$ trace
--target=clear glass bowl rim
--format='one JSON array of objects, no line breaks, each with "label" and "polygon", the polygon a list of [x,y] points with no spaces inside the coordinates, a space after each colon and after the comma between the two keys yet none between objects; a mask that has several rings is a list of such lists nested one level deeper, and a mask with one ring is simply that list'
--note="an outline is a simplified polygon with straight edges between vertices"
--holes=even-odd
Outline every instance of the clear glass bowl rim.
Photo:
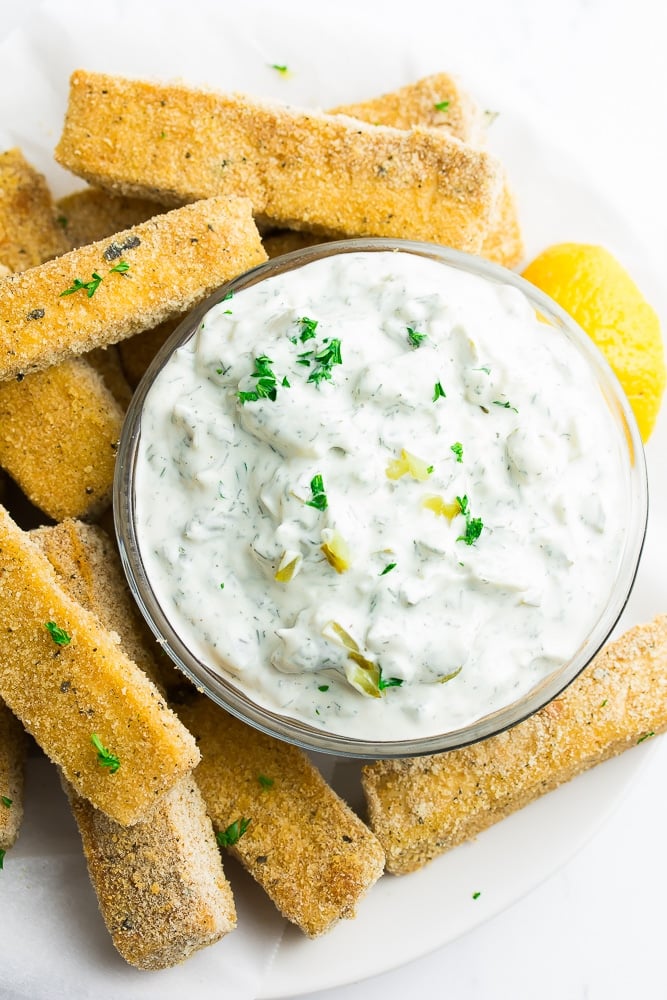
[{"label": "clear glass bowl rim", "polygon": [[[640,560],[648,517],[648,483],[643,447],[635,419],[622,387],[601,353],[586,334],[558,304],[514,272],[479,257],[429,243],[400,239],[362,238],[314,245],[271,259],[221,286],[188,313],[156,355],[136,390],[125,418],[118,451],[113,490],[114,520],[122,562],[133,597],[161,646],[196,687],[227,711],[262,732],[306,749],[352,758],[371,759],[410,757],[457,749],[505,731],[546,706],[578,676],[604,645],[623,611],[632,590]],[[564,332],[594,370],[616,420],[618,434],[627,448],[631,506],[625,549],[609,601],[593,628],[574,656],[524,696],[465,727],[417,739],[380,741],[354,738],[319,729],[263,707],[193,655],[171,625],[154,594],[142,560],[136,532],[134,483],[143,404],[152,384],[172,353],[194,334],[207,312],[231,291],[237,292],[268,278],[338,253],[399,251],[425,257],[494,282],[517,287],[550,323]]]}]

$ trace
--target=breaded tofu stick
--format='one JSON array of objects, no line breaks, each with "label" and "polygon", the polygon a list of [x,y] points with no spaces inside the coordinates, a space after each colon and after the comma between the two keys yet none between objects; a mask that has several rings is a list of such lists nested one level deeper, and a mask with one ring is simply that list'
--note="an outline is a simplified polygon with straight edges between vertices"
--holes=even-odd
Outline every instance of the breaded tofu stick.
[{"label": "breaded tofu stick", "polygon": [[0,154],[0,263],[13,272],[20,272],[66,252],[70,247],[57,220],[55,210],[45,179],[25,159],[20,150],[15,148]]},{"label": "breaded tofu stick", "polygon": [[443,73],[436,73],[394,91],[366,101],[339,106],[329,110],[329,114],[343,114],[372,124],[407,130],[418,126],[442,129],[461,141],[477,146],[483,145],[485,138],[485,116],[477,104],[453,76]]},{"label": "breaded tofu stick", "polygon": [[[230,850],[268,894],[282,915],[311,937],[322,934],[342,917],[353,917],[358,901],[383,872],[384,854],[374,835],[333,791],[301,750],[254,730],[221,710],[210,699],[200,697],[178,709],[180,716],[196,737],[203,759],[194,773],[217,833],[227,832]],[[234,841],[234,833],[240,834],[249,819],[245,832]]]},{"label": "breaded tofu stick", "polygon": [[0,381],[61,362],[67,358],[118,341],[188,309],[221,284],[266,259],[251,213],[250,203],[245,199],[215,198],[166,213],[114,237],[71,252],[23,273],[3,278],[0,284]]},{"label": "breaded tofu stick", "polygon": [[26,748],[25,734],[20,722],[0,699],[0,851],[6,851],[16,842],[23,814],[23,771]]},{"label": "breaded tofu stick", "polygon": [[[195,951],[221,938],[237,924],[232,894],[222,868],[220,854],[201,794],[190,774],[162,797],[147,819],[127,828],[107,817],[63,782],[79,827],[91,880],[98,896],[101,912],[118,951],[129,963],[143,969],[164,969],[184,960]],[[50,561],[64,590],[93,614],[103,627],[118,634],[123,651],[157,681],[157,670],[145,635],[128,592],[117,554],[108,536],[99,528],[68,520],[59,525],[30,533]]]},{"label": "breaded tofu stick", "polygon": [[4,509],[0,507],[0,628],[3,638],[0,665],[0,696],[79,792],[121,824],[132,824],[147,814],[158,799],[196,764],[199,756],[192,737],[165,704],[161,695],[140,669],[120,649],[117,636],[101,628],[95,618],[64,592],[49,562],[36,545],[11,520]]},{"label": "breaded tofu stick", "polygon": [[241,95],[227,95],[79,71],[73,73],[64,131],[55,155],[60,163],[91,182],[121,193],[153,197],[169,205],[224,193],[248,196],[256,213],[277,225],[342,232],[349,236],[376,235],[429,240],[477,253],[496,215],[504,171],[494,157],[458,141],[443,130],[417,128],[409,131],[368,125],[357,120],[256,101]]},{"label": "breaded tofu stick", "polygon": [[153,970],[168,968],[185,960],[194,952],[220,939],[236,927],[236,915],[232,893],[222,867],[220,854],[201,794],[192,777],[187,776],[165,795],[148,820],[124,829],[66,786],[72,810],[80,831],[91,880],[97,894],[101,912],[116,948],[127,962],[140,969]]},{"label": "breaded tofu stick", "polygon": [[[0,383],[0,463],[12,476],[33,503],[53,518],[88,515],[103,508],[110,498],[116,448],[119,436],[122,414],[107,390],[84,361],[66,363],[43,374],[36,373],[21,381]],[[67,249],[44,178],[29,165],[17,149],[0,156],[0,230],[20,243],[20,249],[6,257],[19,270],[34,266]]]},{"label": "breaded tofu stick", "polygon": [[91,515],[103,509],[110,501],[116,455],[123,417],[123,411],[97,373],[82,359],[73,358],[49,369],[34,373],[21,380],[0,383],[0,465],[14,478],[30,501],[55,520],[70,517]]},{"label": "breaded tofu stick", "polygon": [[163,210],[154,201],[115,195],[98,188],[90,187],[65,196],[57,201],[58,219],[68,245],[66,249],[73,249],[102,240],[114,234],[141,224]]},{"label": "breaded tofu stick", "polygon": [[371,825],[387,852],[387,870],[399,875],[413,871],[441,853],[473,837],[491,825],[583,771],[667,728],[667,616],[661,616],[648,625],[635,627],[607,646],[561,696],[529,719],[504,733],[463,749],[429,757],[377,762],[365,767],[362,779]]},{"label": "breaded tofu stick", "polygon": [[55,526],[36,529],[29,536],[40,548],[56,572],[60,584],[69,596],[94,615],[101,627],[117,635],[124,653],[145,672],[154,684],[161,689],[161,679],[152,651],[158,647],[131,597],[117,551],[111,539],[102,528],[76,520],[68,519]]},{"label": "breaded tofu stick", "polygon": [[[389,93],[362,103],[340,106],[331,113],[345,114],[369,123],[406,129],[418,126],[445,130],[462,141],[481,148],[486,142],[485,115],[472,99],[450,75],[436,74]],[[514,194],[505,179],[500,201],[499,211],[486,236],[479,251],[482,256],[508,267],[515,267],[523,256],[523,243]]]}]

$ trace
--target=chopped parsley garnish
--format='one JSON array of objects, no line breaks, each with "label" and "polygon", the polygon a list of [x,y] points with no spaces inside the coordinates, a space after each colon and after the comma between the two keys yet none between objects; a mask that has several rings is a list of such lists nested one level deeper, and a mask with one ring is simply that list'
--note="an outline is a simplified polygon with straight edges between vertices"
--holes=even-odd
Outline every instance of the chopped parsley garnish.
[{"label": "chopped parsley garnish", "polygon": [[407,327],[408,341],[413,347],[418,348],[425,339],[427,339],[427,335],[420,333],[416,331],[411,327]]},{"label": "chopped parsley garnish", "polygon": [[221,301],[226,301],[231,300],[234,296],[234,292],[235,291],[231,290],[226,293],[226,294]]},{"label": "chopped parsley garnish", "polygon": [[336,365],[342,364],[341,349],[341,341],[336,338],[332,338],[323,350],[315,355],[314,360],[319,365],[310,374],[307,381],[318,384],[322,381],[332,379],[332,368]]},{"label": "chopped parsley garnish", "polygon": [[314,353],[312,350],[311,350],[300,353],[297,357],[297,364],[309,367],[311,364],[311,359]]},{"label": "chopped parsley garnish", "polygon": [[130,268],[130,264],[123,260],[121,260],[115,265],[110,269],[109,273],[126,273]]},{"label": "chopped parsley garnish", "polygon": [[493,405],[496,405],[506,409],[509,409],[518,414],[517,408],[511,405],[510,401],[504,401],[506,402],[496,400],[498,401],[493,401]]},{"label": "chopped parsley garnish", "polygon": [[50,621],[44,624],[46,629],[47,629],[55,643],[60,646],[67,646],[71,641],[71,637],[65,630],[61,628],[53,621]]},{"label": "chopped parsley garnish", "polygon": [[379,575],[383,576],[387,574],[393,570],[397,566],[397,562],[392,562],[386,565]]},{"label": "chopped parsley garnish", "polygon": [[479,898],[481,894],[480,890],[472,893],[472,899],[475,900]]},{"label": "chopped parsley garnish", "polygon": [[290,388],[291,386],[287,376],[284,376],[282,380],[281,384],[283,387]]},{"label": "chopped parsley garnish", "polygon": [[91,736],[91,742],[97,752],[98,763],[102,766],[109,769],[110,774],[116,773],[120,767],[120,761],[117,756],[104,747],[98,734],[93,733]]},{"label": "chopped parsley garnish", "polygon": [[433,473],[434,469],[434,467],[433,465],[429,465],[426,470],[429,475]]},{"label": "chopped parsley garnish", "polygon": [[383,678],[382,673],[382,668],[378,665],[378,680],[377,684],[379,692],[389,688],[402,686],[404,682],[403,679],[393,677],[387,678]]},{"label": "chopped parsley garnish", "polygon": [[60,293],[60,297],[70,295],[82,290],[86,290],[89,299],[94,295],[103,279],[103,277],[96,272],[92,272],[92,279],[88,282],[84,282],[77,278],[74,279],[72,286]]},{"label": "chopped parsley garnish", "polygon": [[641,736],[637,741],[637,745],[643,742],[649,738],[655,735],[655,731],[650,731]]},{"label": "chopped parsley garnish", "polygon": [[446,398],[446,394],[439,380],[434,386],[433,402],[437,401],[439,397],[440,398]]},{"label": "chopped parsley garnish", "polygon": [[444,112],[448,110],[450,105],[450,100],[444,100],[433,104],[436,111]]},{"label": "chopped parsley garnish", "polygon": [[284,64],[270,64],[270,67],[279,73],[284,76],[288,75],[289,71],[288,66]]},{"label": "chopped parsley garnish", "polygon": [[[97,271],[93,271],[90,281],[84,282],[77,278],[75,278],[72,285],[60,293],[60,297],[68,296],[77,292],[85,290],[88,298],[92,297],[98,289],[100,284],[104,280],[104,276],[100,275]],[[130,265],[125,261],[121,260],[109,270],[109,274],[114,272],[124,274],[130,269]]]},{"label": "chopped parsley garnish", "polygon": [[301,317],[298,321],[301,326],[301,331],[299,338],[301,342],[305,342],[316,337],[315,331],[318,325],[318,321],[305,317]]},{"label": "chopped parsley garnish", "polygon": [[220,584],[220,588],[222,591],[225,587],[225,584],[226,583],[222,582]]},{"label": "chopped parsley garnish", "polygon": [[457,496],[456,498],[461,514],[465,516],[466,520],[466,526],[465,533],[457,537],[456,541],[463,541],[470,546],[479,538],[483,529],[483,523],[481,518],[473,518],[470,513],[469,506],[469,501],[466,494],[462,497]]},{"label": "chopped parsley garnish", "polygon": [[277,394],[277,382],[275,374],[272,369],[273,361],[264,354],[255,359],[255,368],[250,377],[257,379],[255,390],[238,392],[238,398],[242,405],[248,402],[252,402],[264,399],[275,401]]},{"label": "chopped parsley garnish", "polygon": [[328,506],[328,501],[324,487],[322,475],[317,474],[311,479],[310,486],[312,494],[312,500],[306,501],[306,505],[313,507],[320,511],[325,511]]},{"label": "chopped parsley garnish", "polygon": [[2,849],[0,849],[0,869],[1,871],[4,867],[4,859],[6,854],[6,850]]},{"label": "chopped parsley garnish", "polygon": [[455,454],[457,463],[462,463],[463,459],[463,445],[459,442],[455,442],[451,447],[451,451]]},{"label": "chopped parsley garnish", "polygon": [[0,797],[0,801],[5,808],[10,808],[12,805],[13,800],[7,796],[4,795]]},{"label": "chopped parsley garnish", "polygon": [[318,686],[318,690],[321,692],[325,692],[329,690],[329,685],[327,684],[323,684]]},{"label": "chopped parsley garnish", "polygon": [[261,774],[258,775],[258,780],[263,789],[268,789],[274,786],[274,779]]},{"label": "chopped parsley garnish", "polygon": [[219,831],[216,836],[217,841],[220,846],[227,847],[235,845],[245,833],[250,825],[251,819],[242,817],[232,823],[223,831]]}]

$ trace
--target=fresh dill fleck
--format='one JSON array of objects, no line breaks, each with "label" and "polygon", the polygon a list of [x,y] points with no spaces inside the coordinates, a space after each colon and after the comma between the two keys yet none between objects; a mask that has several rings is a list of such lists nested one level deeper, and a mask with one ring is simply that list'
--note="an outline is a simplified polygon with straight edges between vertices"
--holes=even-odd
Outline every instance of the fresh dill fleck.
[{"label": "fresh dill fleck", "polygon": [[314,360],[319,365],[310,373],[307,381],[317,384],[324,380],[332,380],[332,368],[336,365],[342,364],[341,349],[341,341],[336,338],[332,338],[324,349],[315,355]]},{"label": "fresh dill fleck", "polygon": [[6,855],[6,850],[4,849],[0,849],[0,869],[1,871],[4,867],[4,859]]},{"label": "fresh dill fleck", "polygon": [[284,76],[287,76],[289,72],[288,66],[284,64],[269,64],[271,68],[279,73]]},{"label": "fresh dill fleck", "polygon": [[327,684],[323,684],[318,686],[318,690],[321,692],[325,692],[329,690],[329,685]]},{"label": "fresh dill fleck", "polygon": [[485,372],[489,376],[491,371],[490,367],[486,366],[482,366],[477,368],[471,369],[474,371],[480,371]]},{"label": "fresh dill fleck", "polygon": [[650,731],[641,736],[637,741],[637,745],[643,742],[649,738],[655,735],[655,731]]},{"label": "fresh dill fleck", "polygon": [[306,342],[307,340],[315,338],[316,334],[315,331],[318,325],[318,321],[306,317],[302,317],[297,321],[301,326],[301,331],[299,335],[300,342]]},{"label": "fresh dill fleck", "polygon": [[475,900],[479,898],[481,894],[481,892],[480,891],[476,891],[472,893],[472,899]]},{"label": "fresh dill fleck", "polygon": [[496,405],[503,408],[512,410],[513,412],[518,413],[517,408],[511,405],[510,401],[504,401],[506,402],[495,400],[497,401],[493,401],[493,405]]},{"label": "fresh dill fleck", "polygon": [[98,734],[93,733],[91,736],[91,742],[97,752],[97,758],[100,765],[109,769],[110,774],[116,773],[120,767],[120,761],[117,756],[104,747]]},{"label": "fresh dill fleck", "polygon": [[226,293],[226,294],[221,301],[226,301],[231,300],[234,296],[234,292],[235,291],[231,290]]},{"label": "fresh dill fleck", "polygon": [[47,629],[55,643],[60,646],[67,646],[71,641],[71,637],[65,630],[61,628],[53,621],[50,621],[44,624],[46,629]]},{"label": "fresh dill fleck", "polygon": [[403,679],[393,677],[387,678],[383,678],[382,673],[382,668],[378,665],[378,680],[377,684],[379,692],[389,688],[402,686],[404,682]]},{"label": "fresh dill fleck", "polygon": [[328,501],[324,487],[322,474],[317,474],[310,480],[310,486],[312,494],[312,499],[306,502],[306,506],[310,506],[320,511],[325,511],[328,506]]},{"label": "fresh dill fleck", "polygon": [[12,805],[13,800],[9,797],[4,795],[0,797],[0,802],[2,802],[2,805],[9,809]]},{"label": "fresh dill fleck", "polygon": [[434,469],[434,465],[429,465],[427,468],[427,472],[429,475],[433,473]]},{"label": "fresh dill fleck", "polygon": [[220,584],[220,589],[223,590],[224,590],[225,586],[225,584],[226,583],[222,582]]},{"label": "fresh dill fleck", "polygon": [[284,376],[282,380],[281,385],[284,387],[289,388],[292,386],[291,385],[287,377],[288,376]]},{"label": "fresh dill fleck", "polygon": [[411,327],[407,327],[408,341],[413,347],[418,348],[425,339],[427,339],[427,335],[420,333],[416,331]]},{"label": "fresh dill fleck", "polygon": [[436,111],[444,112],[448,110],[450,105],[450,100],[444,100],[433,104]]},{"label": "fresh dill fleck", "polygon": [[451,447],[451,451],[455,454],[457,463],[462,463],[463,459],[463,445],[459,442],[455,442]]},{"label": "fresh dill fleck", "polygon": [[439,397],[440,398],[446,398],[446,394],[439,380],[434,386],[433,402],[437,401]]},{"label": "fresh dill fleck", "polygon": [[262,774],[258,774],[258,781],[260,785],[261,785],[263,789],[268,789],[274,786],[274,779],[266,776]]},{"label": "fresh dill fleck", "polygon": [[216,836],[217,841],[220,846],[226,847],[235,845],[238,841],[245,833],[250,825],[251,819],[242,817],[232,823],[223,831],[219,831]]},{"label": "fresh dill fleck", "polygon": [[393,570],[397,566],[397,562],[391,562],[385,566],[383,570],[378,575],[383,576],[387,574]]}]

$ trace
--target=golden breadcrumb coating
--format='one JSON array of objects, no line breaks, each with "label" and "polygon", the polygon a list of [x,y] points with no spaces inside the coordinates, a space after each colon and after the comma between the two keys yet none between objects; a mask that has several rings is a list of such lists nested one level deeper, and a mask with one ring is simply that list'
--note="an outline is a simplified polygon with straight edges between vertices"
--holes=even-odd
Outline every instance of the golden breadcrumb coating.
[{"label": "golden breadcrumb coating", "polygon": [[658,617],[652,623],[633,628],[608,645],[561,695],[538,713],[506,732],[469,747],[429,757],[377,762],[365,767],[362,778],[371,825],[387,852],[387,870],[397,874],[413,871],[441,853],[473,837],[491,825],[583,771],[667,728],[667,616]]},{"label": "golden breadcrumb coating", "polygon": [[[155,217],[112,238],[73,251],[23,273],[1,279],[0,296],[0,381],[43,368],[68,358],[120,340],[186,310],[224,282],[266,259],[246,199],[214,198]],[[91,297],[85,288],[63,297],[63,292],[74,287],[75,282],[96,282],[95,274],[102,279]]]},{"label": "golden breadcrumb coating", "polygon": [[56,212],[45,179],[27,162],[19,149],[15,148],[0,154],[0,263],[13,272],[21,272],[67,251],[70,247],[58,222]]},{"label": "golden breadcrumb coating", "polygon": [[[79,792],[121,824],[131,824],[146,815],[158,798],[195,766],[199,756],[193,739],[166,705],[160,693],[139,668],[120,649],[117,636],[101,628],[95,618],[64,592],[50,563],[28,536],[14,525],[4,509],[0,507],[0,628],[3,638],[3,655],[0,661],[0,696]],[[102,764],[91,738],[98,736],[103,747],[120,760],[117,771]]]},{"label": "golden breadcrumb coating", "polygon": [[194,952],[219,940],[236,927],[236,915],[232,893],[222,867],[220,854],[201,794],[192,777],[187,776],[165,795],[148,820],[123,828],[65,785],[80,832],[89,872],[103,918],[116,948],[126,961],[137,968],[148,970],[165,969],[184,961]]},{"label": "golden breadcrumb coating", "polygon": [[63,232],[68,245],[66,249],[73,249],[102,240],[114,234],[139,225],[164,210],[153,201],[116,195],[98,188],[89,187],[70,194],[58,200],[56,205]]},{"label": "golden breadcrumb coating", "polygon": [[251,200],[254,213],[290,228],[326,229],[351,236],[372,235],[425,239],[477,253],[495,217],[503,182],[503,169],[494,157],[457,140],[443,130],[416,128],[409,131],[371,125],[340,115],[327,115],[254,100],[242,95],[227,95],[79,71],[72,74],[69,102],[63,133],[55,154],[60,163],[91,182],[124,194],[139,195],[172,204],[223,194],[244,195]]},{"label": "golden breadcrumb coating", "polygon": [[13,846],[17,838],[23,816],[23,770],[26,751],[26,739],[22,725],[0,698],[0,850],[6,850]]},{"label": "golden breadcrumb coating", "polygon": [[203,696],[177,710],[197,740],[203,760],[194,773],[217,832],[244,818],[251,820],[246,831],[230,849],[270,897],[282,915],[311,937],[329,930],[342,917],[353,917],[359,900],[382,873],[384,862],[383,851],[373,834],[329,786],[301,750],[259,732],[233,718]]},{"label": "golden breadcrumb coating", "polygon": [[0,464],[14,478],[30,501],[56,521],[66,517],[88,516],[104,508],[110,502],[116,455],[124,413],[97,373],[82,359],[73,358],[56,366],[27,376],[23,379],[0,383]]}]

